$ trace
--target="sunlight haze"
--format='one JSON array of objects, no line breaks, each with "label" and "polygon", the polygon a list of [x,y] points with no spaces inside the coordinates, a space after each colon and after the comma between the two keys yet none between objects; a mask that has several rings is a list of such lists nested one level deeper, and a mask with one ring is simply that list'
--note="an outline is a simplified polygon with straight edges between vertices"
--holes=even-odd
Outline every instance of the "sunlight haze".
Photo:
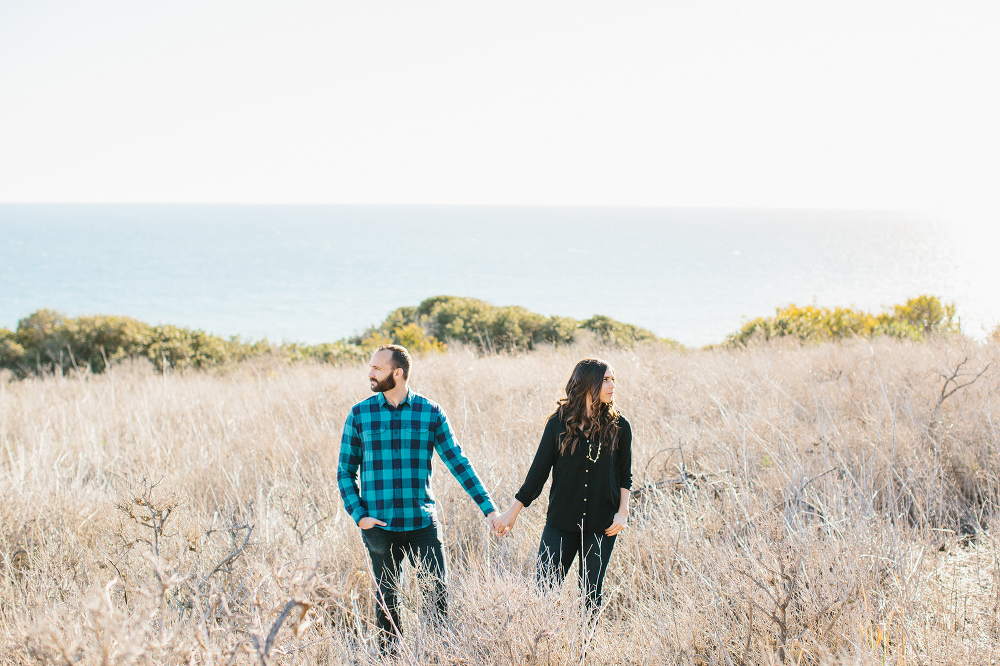
[{"label": "sunlight haze", "polygon": [[881,209],[918,211],[992,226],[1000,209],[996,185],[1000,180],[1000,26],[998,5],[966,3],[591,3],[295,3],[145,2],[0,2],[0,202],[154,202],[611,205]]}]

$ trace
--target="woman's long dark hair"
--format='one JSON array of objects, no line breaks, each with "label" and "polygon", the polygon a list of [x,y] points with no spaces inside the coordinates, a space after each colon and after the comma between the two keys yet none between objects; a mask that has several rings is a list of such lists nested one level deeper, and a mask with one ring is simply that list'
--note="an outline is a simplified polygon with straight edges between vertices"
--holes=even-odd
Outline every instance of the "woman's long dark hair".
[{"label": "woman's long dark hair", "polygon": [[[558,416],[565,425],[565,433],[560,437],[559,446],[560,455],[565,454],[568,448],[570,454],[574,454],[578,441],[583,436],[597,440],[601,446],[608,445],[612,451],[616,446],[618,430],[618,413],[613,402],[601,403],[600,396],[604,378],[610,366],[606,361],[596,358],[585,358],[577,363],[566,386],[566,396],[559,399],[557,408],[553,414]],[[590,416],[588,417],[587,406],[588,400],[590,405]]]}]

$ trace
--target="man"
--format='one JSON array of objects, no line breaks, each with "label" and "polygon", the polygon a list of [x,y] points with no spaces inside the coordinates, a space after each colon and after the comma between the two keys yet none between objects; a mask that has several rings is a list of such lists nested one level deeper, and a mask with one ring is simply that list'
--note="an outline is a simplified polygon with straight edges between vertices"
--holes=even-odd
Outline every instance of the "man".
[{"label": "man", "polygon": [[431,452],[436,450],[451,472],[484,513],[491,533],[497,515],[492,500],[472,466],[455,440],[447,418],[440,406],[406,387],[412,362],[408,351],[400,345],[381,345],[372,356],[368,376],[375,395],[355,405],[347,416],[342,437],[338,469],[338,484],[347,511],[361,529],[377,581],[377,616],[380,651],[387,652],[401,633],[397,604],[396,583],[404,554],[415,566],[420,565],[431,578],[430,593],[431,619],[438,623],[447,613],[445,582],[446,570],[441,543],[438,537],[432,488]]}]

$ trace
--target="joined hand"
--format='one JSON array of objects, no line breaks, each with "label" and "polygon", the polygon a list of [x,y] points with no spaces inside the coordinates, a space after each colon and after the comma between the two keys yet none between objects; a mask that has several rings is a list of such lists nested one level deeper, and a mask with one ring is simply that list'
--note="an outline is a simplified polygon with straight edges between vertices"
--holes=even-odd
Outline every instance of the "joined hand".
[{"label": "joined hand", "polygon": [[491,533],[495,533],[496,529],[496,522],[498,515],[495,510],[489,513],[486,517],[487,524],[488,528]]},{"label": "joined hand", "polygon": [[517,516],[518,515],[510,509],[497,517],[493,525],[493,533],[499,537],[505,536],[511,532],[516,521]]}]

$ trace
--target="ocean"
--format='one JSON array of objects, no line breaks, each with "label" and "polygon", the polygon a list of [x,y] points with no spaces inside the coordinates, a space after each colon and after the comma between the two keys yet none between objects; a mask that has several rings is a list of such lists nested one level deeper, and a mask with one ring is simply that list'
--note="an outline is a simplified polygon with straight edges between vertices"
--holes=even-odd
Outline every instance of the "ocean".
[{"label": "ocean", "polygon": [[750,317],[773,314],[776,307],[791,303],[880,309],[926,292],[956,303],[966,332],[980,336],[1000,320],[1000,272],[979,241],[936,222],[898,213],[816,211],[550,207],[206,205],[42,205],[0,204],[0,327],[14,328],[20,318],[42,307],[73,315],[100,313],[128,315],[152,323],[173,323],[227,336],[313,343],[340,339],[381,321],[392,309],[441,294],[477,297],[498,305],[518,304],[536,312],[585,318],[598,313],[638,325],[693,347],[721,341]]}]

